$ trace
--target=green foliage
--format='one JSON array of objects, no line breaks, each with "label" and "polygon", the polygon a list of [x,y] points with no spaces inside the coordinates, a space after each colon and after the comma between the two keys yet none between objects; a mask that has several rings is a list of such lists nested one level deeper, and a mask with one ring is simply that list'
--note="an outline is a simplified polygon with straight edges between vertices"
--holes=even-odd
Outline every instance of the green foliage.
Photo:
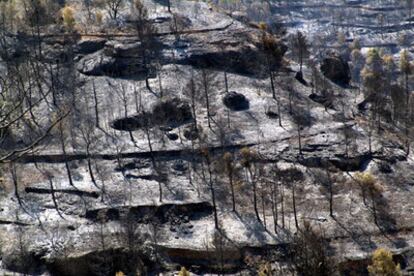
[{"label": "green foliage", "polygon": [[342,32],[338,32],[337,36],[337,40],[340,46],[344,46],[342,45],[346,44],[346,37],[344,33]]},{"label": "green foliage", "polygon": [[376,181],[375,177],[370,173],[368,172],[359,172],[355,174],[355,178],[356,178],[358,182],[365,186],[371,186],[375,185]]},{"label": "green foliage", "polygon": [[352,50],[351,54],[351,58],[353,62],[359,60],[360,60],[364,57],[363,56],[361,52],[359,48],[358,50],[357,48],[353,50]]},{"label": "green foliage", "polygon": [[362,187],[362,189],[370,191],[373,194],[379,194],[383,191],[383,187],[382,187],[377,179],[372,174],[368,172],[365,172],[361,173],[359,172],[355,174],[355,177],[358,182]]},{"label": "green foliage", "polygon": [[261,45],[264,52],[267,56],[271,65],[278,65],[282,62],[283,56],[285,52],[284,46],[282,44],[276,37],[272,35],[267,32],[268,26],[263,22],[258,23],[258,27],[261,31]]},{"label": "green foliage", "polygon": [[400,67],[399,65],[400,70],[403,74],[410,75],[412,72],[412,66],[409,60],[409,54],[407,50],[405,49],[400,52]]},{"label": "green foliage", "polygon": [[61,13],[63,21],[64,26],[68,29],[71,30],[73,29],[75,25],[74,10],[73,8],[69,6],[65,6],[61,11]]},{"label": "green foliage", "polygon": [[0,1],[0,29],[4,28],[11,31],[15,29],[16,25],[17,22],[18,24],[19,18],[19,14],[17,9],[18,3],[17,5],[16,0],[2,0],[4,1]]},{"label": "green foliage", "polygon": [[178,275],[181,276],[189,276],[191,275],[189,271],[184,267],[181,267],[181,269]]},{"label": "green foliage", "polygon": [[267,262],[265,263],[263,263],[259,266],[258,271],[258,276],[271,276],[272,274],[271,264]]},{"label": "green foliage", "polygon": [[351,45],[351,49],[354,50],[361,50],[361,46],[359,38],[355,38],[353,41],[353,43]]},{"label": "green foliage", "polygon": [[393,261],[392,257],[392,253],[388,250],[383,248],[378,248],[374,253],[372,259],[372,264],[368,267],[369,275],[374,276],[397,276],[402,275],[400,267],[400,264],[396,265]]},{"label": "green foliage", "polygon": [[374,94],[378,89],[378,85],[382,83],[384,77],[383,60],[381,57],[380,52],[376,49],[370,49],[367,54],[366,61],[365,65],[361,73],[364,85],[368,94]]},{"label": "green foliage", "polygon": [[226,154],[225,152],[222,158],[225,168],[226,171],[228,172],[232,170],[233,168],[233,164],[232,166],[233,161],[233,157],[231,153],[230,152],[226,152]]},{"label": "green foliage", "polygon": [[256,157],[256,153],[248,148],[249,147],[244,147],[240,150],[241,158],[242,156],[241,164],[245,167],[250,167],[252,162],[253,162]]},{"label": "green foliage", "polygon": [[395,64],[394,59],[392,55],[384,55],[383,57],[384,69],[388,72],[393,72],[395,69]]},{"label": "green foliage", "polygon": [[103,15],[101,11],[97,11],[95,15],[95,19],[97,24],[100,25],[102,24],[103,20]]}]

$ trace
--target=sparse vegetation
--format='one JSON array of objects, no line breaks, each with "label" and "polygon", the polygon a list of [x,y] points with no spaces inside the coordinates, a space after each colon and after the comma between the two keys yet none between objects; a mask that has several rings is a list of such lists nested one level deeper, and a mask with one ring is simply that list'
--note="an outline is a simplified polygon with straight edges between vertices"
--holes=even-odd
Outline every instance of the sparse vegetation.
[{"label": "sparse vegetation", "polygon": [[195,274],[313,275],[406,275],[413,267],[412,195],[414,162],[410,148],[414,137],[413,57],[410,51],[413,1],[350,1],[332,0],[327,4],[317,0],[222,1],[122,0],[0,0],[0,206],[1,274],[106,275],[153,275],[173,273],[184,276]]},{"label": "sparse vegetation", "polygon": [[73,30],[75,23],[74,13],[75,13],[74,9],[69,6],[65,6],[61,11],[63,22],[65,26],[68,30]]},{"label": "sparse vegetation", "polygon": [[386,249],[384,248],[378,248],[374,253],[372,257],[372,264],[368,266],[369,275],[374,276],[397,276],[402,275],[401,271],[400,266],[399,264],[395,264],[393,260],[392,253]]}]

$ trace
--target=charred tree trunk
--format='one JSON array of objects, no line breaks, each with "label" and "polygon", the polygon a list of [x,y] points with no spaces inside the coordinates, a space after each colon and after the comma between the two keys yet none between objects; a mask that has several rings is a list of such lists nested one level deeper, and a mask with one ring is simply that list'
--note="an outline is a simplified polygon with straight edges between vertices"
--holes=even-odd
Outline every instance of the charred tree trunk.
[{"label": "charred tree trunk", "polygon": [[93,90],[94,103],[95,119],[95,125],[98,129],[100,127],[99,114],[98,98],[97,95],[96,90],[95,83],[94,81],[92,82]]},{"label": "charred tree trunk", "polygon": [[[64,133],[62,123],[59,123],[59,129],[61,148],[62,152],[65,157],[67,155],[65,143],[64,138]],[[65,166],[68,178],[69,184],[74,187],[74,185],[72,175],[68,161],[65,158]]]},{"label": "charred tree trunk", "polygon": [[292,200],[294,216],[296,229],[299,230],[298,218],[297,217],[296,200],[295,185],[297,185],[293,183],[292,186]]}]

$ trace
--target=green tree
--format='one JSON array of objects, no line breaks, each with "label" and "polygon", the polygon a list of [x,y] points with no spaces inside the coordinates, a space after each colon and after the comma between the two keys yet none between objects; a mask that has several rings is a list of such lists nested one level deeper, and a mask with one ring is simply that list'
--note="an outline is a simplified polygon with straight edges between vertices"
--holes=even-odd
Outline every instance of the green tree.
[{"label": "green tree", "polygon": [[272,272],[272,268],[270,263],[268,262],[267,262],[260,264],[257,273],[258,276],[269,276],[273,275]]},{"label": "green tree", "polygon": [[401,271],[400,266],[399,264],[395,264],[392,257],[392,253],[388,250],[383,248],[378,248],[374,253],[372,257],[372,264],[368,266],[368,269],[369,275],[374,276],[398,276],[402,275]]},{"label": "green tree", "polygon": [[61,13],[63,21],[64,26],[70,31],[71,29],[72,31],[74,27],[76,22],[74,16],[74,14],[75,12],[73,8],[69,6],[65,6],[61,11]]},{"label": "green tree", "polygon": [[178,275],[181,276],[189,276],[191,275],[189,271],[184,267],[181,267],[181,268]]},{"label": "green tree", "polygon": [[366,200],[366,194],[368,193],[369,196],[371,200],[371,205],[372,211],[374,218],[375,223],[378,225],[377,212],[377,201],[380,196],[382,192],[383,188],[379,183],[379,181],[369,172],[359,172],[355,174],[355,177],[357,181],[361,186],[363,199],[365,205],[367,205]]},{"label": "green tree", "polygon": [[251,183],[253,190],[253,200],[254,210],[256,217],[259,222],[261,222],[261,221],[258,209],[257,191],[257,187],[256,174],[255,172],[256,168],[254,162],[257,158],[257,156],[255,152],[251,150],[247,147],[245,147],[241,149],[240,153],[242,158],[241,163],[248,173],[248,175],[246,172],[246,181]]},{"label": "green tree", "polygon": [[376,124],[379,132],[381,129],[381,111],[385,96],[385,76],[383,60],[380,53],[377,49],[370,49],[367,55],[365,65],[361,73],[363,81],[364,88],[364,92],[366,97],[365,101],[372,103],[371,110],[371,114],[369,132],[369,146],[371,151],[371,142],[372,132]]}]

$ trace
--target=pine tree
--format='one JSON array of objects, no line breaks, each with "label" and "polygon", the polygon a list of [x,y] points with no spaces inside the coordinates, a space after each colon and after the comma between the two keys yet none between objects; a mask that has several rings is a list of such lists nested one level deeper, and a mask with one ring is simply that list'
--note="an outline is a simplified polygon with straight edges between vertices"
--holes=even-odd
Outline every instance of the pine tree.
[{"label": "pine tree", "polygon": [[353,81],[359,85],[361,81],[361,70],[363,69],[365,62],[364,58],[360,50],[361,49],[356,48],[354,49],[353,49],[351,53],[352,71],[352,77]]},{"label": "pine tree", "polygon": [[73,29],[75,25],[74,10],[73,8],[69,6],[65,6],[61,11],[63,22],[64,26],[69,30],[73,30]]},{"label": "pine tree", "polygon": [[372,211],[374,218],[375,224],[379,225],[378,224],[377,215],[377,202],[378,198],[381,194],[383,189],[374,175],[373,175],[369,172],[365,172],[361,173],[359,172],[355,174],[355,177],[357,181],[361,186],[364,203],[366,206],[366,197],[367,191],[369,195],[371,200],[371,205]]},{"label": "pine tree", "polygon": [[381,114],[380,110],[383,102],[385,93],[384,80],[385,72],[384,74],[383,60],[380,52],[376,49],[370,49],[368,52],[365,65],[361,73],[363,81],[364,86],[364,90],[366,97],[366,102],[370,102],[372,105],[372,115],[370,120],[371,124],[369,131],[369,146],[371,151],[371,133],[374,128],[374,125],[377,124],[377,130],[380,131],[381,129]]},{"label": "pine tree", "polygon": [[255,173],[253,172],[255,168],[253,163],[256,157],[256,153],[252,151],[249,148],[245,147],[240,150],[242,161],[242,166],[246,168],[246,170],[248,173],[249,177],[248,178],[246,173],[246,180],[250,179],[250,183],[252,184],[253,192],[253,200],[254,210],[256,217],[259,222],[261,222],[261,221],[258,209],[257,190],[257,183]]},{"label": "pine tree", "polygon": [[374,276],[398,276],[402,275],[400,267],[400,265],[393,262],[392,254],[389,250],[382,248],[378,248],[374,253],[372,259],[372,263],[368,268],[369,275]]},{"label": "pine tree", "polygon": [[181,269],[178,275],[181,276],[189,276],[191,275],[189,271],[184,267],[181,267]]}]

